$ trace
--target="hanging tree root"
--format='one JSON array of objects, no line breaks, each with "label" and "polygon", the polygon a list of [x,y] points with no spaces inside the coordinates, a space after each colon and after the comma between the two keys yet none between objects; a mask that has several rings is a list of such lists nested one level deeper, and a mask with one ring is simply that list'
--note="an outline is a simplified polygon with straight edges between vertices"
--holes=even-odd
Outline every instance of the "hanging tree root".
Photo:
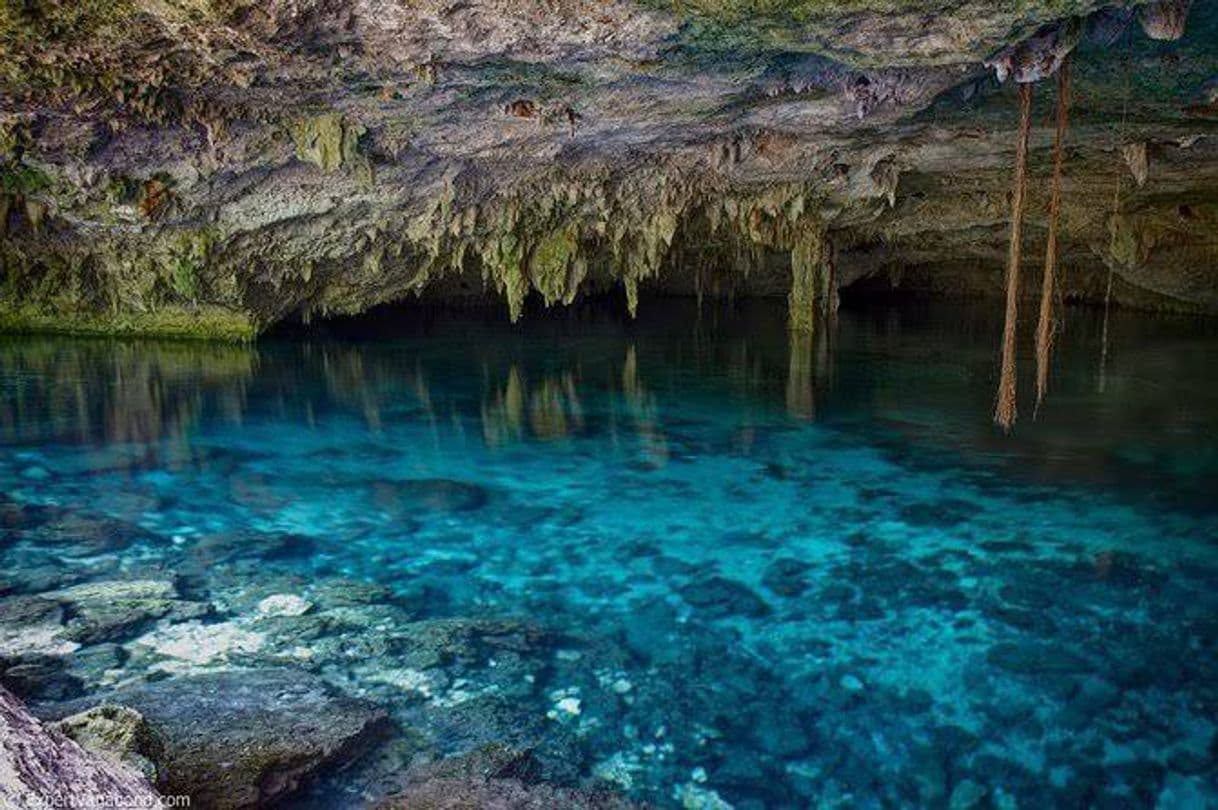
[{"label": "hanging tree root", "polygon": [[1047,391],[1049,367],[1056,324],[1053,317],[1058,251],[1058,236],[1061,211],[1061,184],[1064,155],[1064,145],[1068,124],[1070,97],[1070,61],[1068,55],[1060,66],[1057,77],[1056,131],[1055,135],[1048,221],[1048,229],[1037,334],[1037,391],[1034,415],[1038,413]]},{"label": "hanging tree root", "polygon": [[1001,369],[994,420],[1005,432],[1009,432],[1015,423],[1017,415],[1016,395],[1016,339],[1023,216],[1026,208],[1027,158],[1031,116],[1032,89],[1030,83],[1020,84],[1020,128],[1016,145],[1015,174],[1013,194],[1011,231],[1006,282],[1006,302],[1002,349]]}]

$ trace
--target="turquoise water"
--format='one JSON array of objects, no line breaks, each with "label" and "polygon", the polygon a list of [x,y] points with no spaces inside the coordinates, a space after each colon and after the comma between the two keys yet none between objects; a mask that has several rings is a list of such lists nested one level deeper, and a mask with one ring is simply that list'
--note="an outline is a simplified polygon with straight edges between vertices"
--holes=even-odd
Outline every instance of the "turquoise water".
[{"label": "turquoise water", "polygon": [[[0,489],[7,512],[0,552],[0,593],[32,593],[87,581],[175,576],[181,593],[215,607],[205,618],[164,617],[107,640],[107,665],[76,664],[67,687],[20,683],[31,699],[58,699],[132,679],[284,664],[309,668],[347,691],[387,705],[406,732],[363,764],[312,788],[314,806],[353,806],[386,790],[411,745],[451,754],[492,739],[534,747],[546,780],[613,788],[661,806],[732,807],[1213,807],[1218,800],[1218,390],[1213,323],[1113,316],[1105,356],[1098,313],[1068,310],[1049,399],[1034,422],[1029,401],[1031,356],[1023,358],[1022,420],[1009,438],[990,427],[999,321],[992,309],[915,305],[848,311],[814,339],[789,339],[780,305],[698,312],[684,303],[657,303],[635,324],[593,308],[512,328],[480,314],[396,313],[310,335],[281,335],[250,347],[6,337],[0,344]],[[311,607],[303,616],[267,616],[266,596],[299,596]]]}]

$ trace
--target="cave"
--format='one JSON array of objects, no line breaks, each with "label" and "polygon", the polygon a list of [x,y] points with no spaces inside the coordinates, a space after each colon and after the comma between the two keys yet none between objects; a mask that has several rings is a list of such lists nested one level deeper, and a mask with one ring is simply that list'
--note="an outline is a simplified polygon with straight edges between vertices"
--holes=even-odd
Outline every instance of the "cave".
[{"label": "cave", "polygon": [[787,808],[1213,808],[1218,799],[1218,0],[12,0],[0,3],[0,807],[299,808],[303,810],[779,810]]}]

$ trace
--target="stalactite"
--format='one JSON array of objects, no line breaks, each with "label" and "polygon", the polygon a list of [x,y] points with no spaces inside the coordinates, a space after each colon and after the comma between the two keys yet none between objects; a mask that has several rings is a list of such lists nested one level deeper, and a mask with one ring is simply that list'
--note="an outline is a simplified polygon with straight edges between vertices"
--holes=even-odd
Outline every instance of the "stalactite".
[{"label": "stalactite", "polygon": [[788,298],[789,314],[789,329],[798,332],[812,332],[815,327],[817,305],[824,300],[825,286],[826,241],[823,230],[814,227],[797,240],[791,251],[792,282]]},{"label": "stalactite", "polygon": [[1001,369],[994,420],[1005,432],[1009,432],[1015,423],[1017,415],[1016,341],[1023,216],[1026,208],[1027,158],[1031,116],[1032,87],[1029,83],[1020,84],[1020,129],[1017,137],[1012,208],[1010,241],[1006,282],[1006,302],[1002,349]]},{"label": "stalactite", "polygon": [[1037,334],[1037,393],[1034,414],[1038,412],[1047,391],[1048,376],[1055,325],[1053,314],[1058,254],[1058,235],[1061,213],[1061,183],[1064,158],[1064,145],[1068,124],[1070,97],[1070,62],[1068,56],[1057,73],[1056,131],[1053,158],[1047,240]]}]

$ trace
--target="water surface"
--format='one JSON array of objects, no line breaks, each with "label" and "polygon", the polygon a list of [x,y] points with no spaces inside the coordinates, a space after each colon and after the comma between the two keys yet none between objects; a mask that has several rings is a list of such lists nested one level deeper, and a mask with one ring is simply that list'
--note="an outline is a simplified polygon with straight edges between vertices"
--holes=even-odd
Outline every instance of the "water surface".
[{"label": "water surface", "polygon": [[[6,337],[0,345],[0,493],[12,505],[66,509],[79,529],[51,534],[34,522],[5,525],[0,592],[32,592],[88,580],[176,575],[182,589],[217,606],[215,615],[186,622],[221,647],[213,657],[174,655],[168,619],[121,641],[120,665],[82,679],[81,689],[218,667],[306,666],[350,692],[384,703],[435,750],[452,753],[495,738],[535,747],[548,780],[611,787],[665,807],[933,806],[984,795],[977,807],[1214,806],[1218,773],[1218,382],[1214,324],[1113,314],[1105,355],[1099,312],[1068,310],[1047,403],[1034,421],[1025,383],[1016,434],[1004,437],[990,425],[1000,322],[994,309],[915,305],[848,311],[814,338],[789,338],[777,304],[710,311],[668,301],[628,324],[595,308],[512,327],[480,315],[401,313],[311,336],[279,336],[250,347]],[[314,788],[316,806],[346,806],[382,792],[413,743],[398,740],[360,767]],[[306,616],[265,618],[256,606],[272,594],[300,595],[314,606]]]}]

